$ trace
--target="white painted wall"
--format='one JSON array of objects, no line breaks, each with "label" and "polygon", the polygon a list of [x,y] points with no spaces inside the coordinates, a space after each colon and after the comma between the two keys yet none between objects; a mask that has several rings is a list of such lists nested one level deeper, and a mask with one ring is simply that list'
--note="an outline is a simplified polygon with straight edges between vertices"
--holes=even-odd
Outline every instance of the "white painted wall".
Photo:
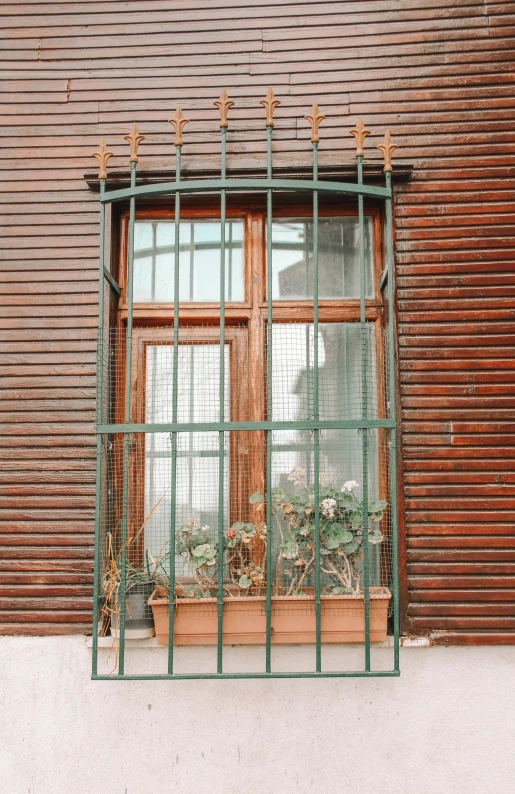
[{"label": "white painted wall", "polygon": [[[0,785],[1,794],[308,794],[511,794],[515,791],[515,647],[429,648],[402,648],[400,679],[355,679],[240,681],[90,682],[91,651],[82,637],[20,638],[0,637],[1,680]],[[130,651],[141,657],[139,662],[160,667],[165,649]],[[390,649],[378,649],[377,657],[390,654]]]}]

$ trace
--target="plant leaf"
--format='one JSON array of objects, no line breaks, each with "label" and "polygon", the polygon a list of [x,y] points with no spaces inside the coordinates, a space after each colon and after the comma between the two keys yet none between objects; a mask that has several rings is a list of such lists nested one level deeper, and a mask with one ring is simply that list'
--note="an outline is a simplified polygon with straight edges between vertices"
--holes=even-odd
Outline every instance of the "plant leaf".
[{"label": "plant leaf", "polygon": [[388,504],[386,500],[377,500],[369,505],[369,513],[379,513],[383,511],[387,506],[387,504]]},{"label": "plant leaf", "polygon": [[286,559],[295,559],[298,555],[298,545],[294,540],[290,539],[280,545],[281,552],[281,556]]}]

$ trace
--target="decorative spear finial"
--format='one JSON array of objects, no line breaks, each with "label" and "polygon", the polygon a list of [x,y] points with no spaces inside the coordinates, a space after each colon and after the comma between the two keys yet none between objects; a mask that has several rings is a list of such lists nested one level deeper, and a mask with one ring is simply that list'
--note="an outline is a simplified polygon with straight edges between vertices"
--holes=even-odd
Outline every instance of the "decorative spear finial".
[{"label": "decorative spear finial", "polygon": [[318,143],[320,139],[319,138],[318,130],[321,123],[327,116],[320,114],[318,104],[314,103],[311,110],[311,113],[303,117],[310,123],[312,131],[311,140],[312,143]]},{"label": "decorative spear finial", "polygon": [[189,123],[189,119],[184,116],[180,107],[178,107],[176,111],[175,117],[168,121],[173,125],[175,132],[175,137],[174,144],[177,148],[177,146],[182,146],[183,142],[182,135],[182,131],[185,124]]},{"label": "decorative spear finial", "polygon": [[138,163],[138,149],[139,143],[145,139],[145,136],[140,134],[136,122],[134,122],[131,132],[123,138],[128,141],[130,145],[130,162]]},{"label": "decorative spear finial", "polygon": [[229,108],[235,104],[233,101],[229,100],[228,95],[226,89],[223,89],[220,95],[220,98],[213,103],[219,109],[220,113],[220,128],[228,128],[228,120],[227,120]]},{"label": "decorative spear finial", "polygon": [[274,112],[276,107],[282,103],[277,99],[276,99],[272,88],[269,88],[266,95],[265,99],[261,100],[259,104],[265,108],[267,113],[266,126],[274,127]]},{"label": "decorative spear finial", "polygon": [[355,138],[357,149],[357,156],[364,156],[364,140],[366,136],[370,135],[370,130],[366,129],[362,119],[360,118],[357,123],[355,128],[349,131],[349,134],[353,135]]},{"label": "decorative spear finial", "polygon": [[382,151],[384,158],[384,172],[392,172],[391,155],[394,149],[398,148],[398,146],[391,144],[391,136],[389,131],[386,131],[383,142],[376,147]]},{"label": "decorative spear finial", "polygon": [[99,163],[99,170],[98,179],[106,179],[107,177],[106,166],[108,158],[114,154],[110,151],[108,151],[106,147],[105,141],[103,138],[100,142],[98,151],[97,151],[91,155],[97,158]]}]

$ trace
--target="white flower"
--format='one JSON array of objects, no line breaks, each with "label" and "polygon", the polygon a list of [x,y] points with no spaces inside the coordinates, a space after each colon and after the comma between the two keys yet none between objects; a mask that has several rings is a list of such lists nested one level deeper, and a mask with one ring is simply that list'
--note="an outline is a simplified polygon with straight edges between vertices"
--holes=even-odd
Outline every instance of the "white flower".
[{"label": "white flower", "polygon": [[328,485],[329,481],[325,474],[321,473],[319,476],[319,485],[323,487],[327,485]]},{"label": "white flower", "polygon": [[296,486],[301,484],[302,480],[305,475],[305,470],[299,467],[294,467],[289,474],[287,479],[291,482]]},{"label": "white flower", "polygon": [[197,527],[198,526],[198,522],[192,517],[189,517],[187,520],[187,526],[193,528]]},{"label": "white flower", "polygon": [[331,519],[334,517],[334,510],[336,506],[336,500],[330,498],[326,498],[321,503],[321,507],[322,513],[326,518]]},{"label": "white flower", "polygon": [[353,480],[349,480],[344,483],[342,487],[342,491],[348,491],[350,494],[355,488],[359,487],[359,485],[357,481]]},{"label": "white flower", "polygon": [[210,529],[209,525],[205,525],[203,526],[202,526],[201,530],[204,531],[208,531]]}]

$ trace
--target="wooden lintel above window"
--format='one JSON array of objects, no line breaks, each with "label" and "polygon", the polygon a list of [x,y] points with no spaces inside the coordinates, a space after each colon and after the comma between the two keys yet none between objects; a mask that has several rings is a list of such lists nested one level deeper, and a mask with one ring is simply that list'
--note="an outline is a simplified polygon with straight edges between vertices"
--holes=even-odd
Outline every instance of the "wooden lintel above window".
[{"label": "wooden lintel above window", "polygon": [[[356,181],[356,166],[355,161],[338,165],[320,165],[318,170],[320,179],[331,181]],[[175,181],[175,169],[146,169],[142,168],[137,171],[137,184],[153,184]],[[301,179],[310,179],[312,174],[312,166],[274,166],[274,178]],[[183,167],[182,176],[184,180],[193,179],[220,179],[220,168],[208,168],[200,169]],[[130,169],[109,171],[107,185],[108,190],[125,188],[130,186]],[[363,164],[364,181],[373,184],[384,184],[383,166],[381,162]],[[266,167],[254,167],[252,168],[228,168],[227,173],[228,178],[266,178]],[[413,171],[413,165],[408,163],[394,164],[392,174],[395,182],[406,182],[411,178]],[[85,181],[93,192],[99,192],[98,172],[87,172],[84,176]]]}]

